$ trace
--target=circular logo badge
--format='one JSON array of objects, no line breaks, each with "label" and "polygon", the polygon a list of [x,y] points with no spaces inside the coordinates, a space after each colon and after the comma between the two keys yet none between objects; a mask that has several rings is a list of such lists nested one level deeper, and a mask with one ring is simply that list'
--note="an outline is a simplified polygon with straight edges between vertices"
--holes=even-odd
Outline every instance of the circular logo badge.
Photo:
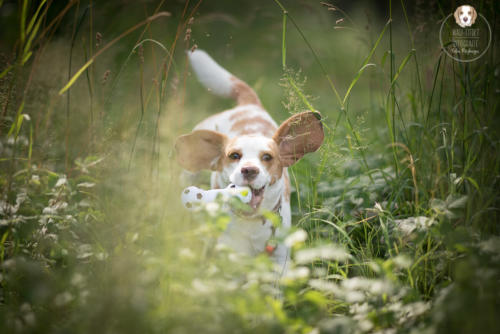
[{"label": "circular logo badge", "polygon": [[439,34],[441,46],[446,54],[453,59],[460,62],[471,62],[476,60],[483,56],[490,46],[492,38],[491,28],[485,17],[481,14],[476,12],[474,8],[466,5],[458,7],[454,13],[448,15],[443,21],[441,25]]}]

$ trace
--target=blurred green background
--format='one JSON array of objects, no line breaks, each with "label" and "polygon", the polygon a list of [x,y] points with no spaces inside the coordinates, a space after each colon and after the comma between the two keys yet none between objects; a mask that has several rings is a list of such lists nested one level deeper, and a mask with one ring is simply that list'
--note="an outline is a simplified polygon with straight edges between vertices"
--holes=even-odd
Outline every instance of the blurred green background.
[{"label": "blurred green background", "polygon": [[[475,1],[471,4],[487,19],[493,30],[492,44],[483,58],[471,63],[454,62],[442,52],[438,34],[442,20],[462,3],[453,1],[123,1],[0,1],[0,245],[0,331],[7,333],[165,333],[298,333],[495,333],[500,300],[497,285],[500,278],[498,114],[498,1]],[[208,52],[221,65],[253,87],[278,124],[294,113],[313,108],[322,114],[327,133],[323,147],[291,168],[293,231],[307,231],[307,240],[294,243],[292,269],[278,287],[270,277],[272,264],[266,256],[248,259],[217,248],[214,242],[230,218],[223,212],[186,213],[181,207],[179,173],[173,151],[174,139],[211,114],[233,106],[233,102],[212,95],[198,83],[187,64],[185,51],[195,46]],[[89,60],[93,60],[64,93],[58,93]],[[300,254],[313,254],[313,260],[303,263]],[[208,186],[206,176],[198,185]]]}]

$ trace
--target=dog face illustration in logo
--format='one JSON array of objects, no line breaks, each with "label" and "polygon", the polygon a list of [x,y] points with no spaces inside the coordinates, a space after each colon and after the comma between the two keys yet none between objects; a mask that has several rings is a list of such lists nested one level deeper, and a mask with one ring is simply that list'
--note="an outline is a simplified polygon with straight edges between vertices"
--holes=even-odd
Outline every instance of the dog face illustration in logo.
[{"label": "dog face illustration in logo", "polygon": [[472,6],[468,5],[463,5],[458,7],[454,13],[454,15],[456,22],[459,26],[463,28],[472,26],[474,24],[477,17],[477,13],[476,11]]}]

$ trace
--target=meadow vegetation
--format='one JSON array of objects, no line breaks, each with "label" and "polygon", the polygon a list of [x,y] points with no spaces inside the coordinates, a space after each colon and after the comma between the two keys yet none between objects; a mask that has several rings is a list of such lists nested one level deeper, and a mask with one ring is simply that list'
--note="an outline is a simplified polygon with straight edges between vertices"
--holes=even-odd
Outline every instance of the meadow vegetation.
[{"label": "meadow vegetation", "polygon": [[[488,19],[494,33],[489,51],[476,62],[456,62],[442,52],[437,33],[442,20],[460,4],[453,1],[388,1],[378,4],[367,1],[145,1],[0,1],[0,333],[497,333],[500,311],[500,241],[499,210],[500,168],[498,27],[499,1],[474,1],[473,6]],[[233,102],[212,96],[192,76],[184,51],[196,47],[206,50],[224,67],[254,87],[269,113],[279,122],[300,111],[315,109],[322,113],[326,139],[320,150],[291,167],[293,228],[284,241],[293,249],[291,269],[276,287],[270,259],[265,255],[250,259],[215,246],[215,241],[229,220],[228,213],[213,209],[186,213],[180,202],[181,186],[173,149],[174,140],[207,116],[232,106]],[[197,186],[209,184],[206,173]]]}]

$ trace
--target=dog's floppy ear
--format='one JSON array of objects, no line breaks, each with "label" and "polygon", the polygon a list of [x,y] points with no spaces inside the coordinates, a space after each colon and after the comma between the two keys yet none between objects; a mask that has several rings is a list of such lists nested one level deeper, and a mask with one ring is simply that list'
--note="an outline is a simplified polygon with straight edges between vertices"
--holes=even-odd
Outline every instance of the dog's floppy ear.
[{"label": "dog's floppy ear", "polygon": [[321,121],[321,115],[317,112],[306,111],[294,115],[281,124],[281,125],[274,135],[273,138],[279,146],[280,158],[283,167],[287,167],[292,165],[300,159],[307,153],[316,151],[322,144],[324,137],[323,127]]},{"label": "dog's floppy ear", "polygon": [[471,26],[473,24],[474,24],[477,17],[477,12],[474,7],[471,6],[472,12]]},{"label": "dog's floppy ear", "polygon": [[192,172],[197,172],[204,169],[217,170],[221,170],[220,158],[224,151],[227,139],[226,135],[210,130],[196,130],[189,134],[178,137],[175,144],[175,148],[177,155],[177,160],[182,167]]},{"label": "dog's floppy ear", "polygon": [[460,25],[460,17],[459,19],[460,10],[462,6],[461,6],[457,7],[457,8],[454,13],[454,18],[455,16],[456,23]]}]

